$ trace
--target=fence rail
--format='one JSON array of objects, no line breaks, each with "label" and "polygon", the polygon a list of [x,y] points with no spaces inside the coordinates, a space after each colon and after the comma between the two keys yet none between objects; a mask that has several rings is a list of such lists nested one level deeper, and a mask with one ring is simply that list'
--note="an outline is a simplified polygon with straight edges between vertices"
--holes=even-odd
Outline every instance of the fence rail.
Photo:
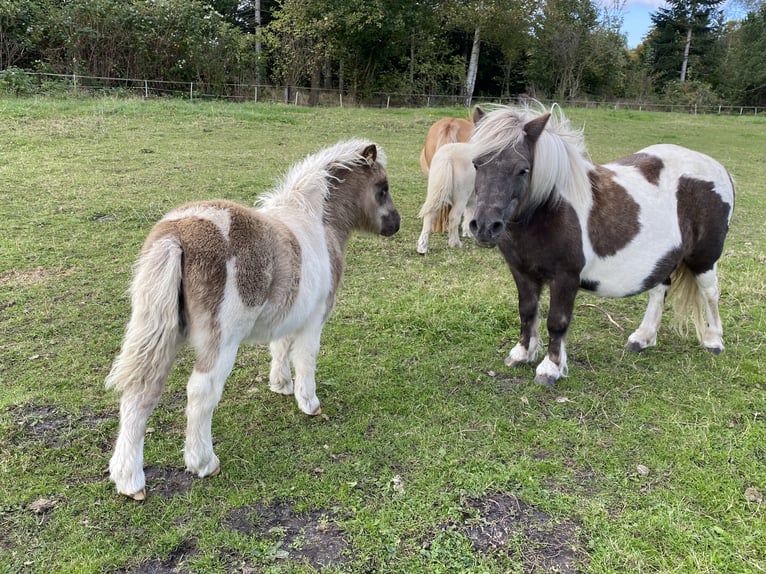
[{"label": "fence rail", "polygon": [[[192,100],[215,99],[243,102],[262,102],[306,106],[310,105],[393,108],[402,107],[436,107],[459,106],[464,104],[464,97],[458,94],[425,94],[390,92],[376,92],[366,98],[340,89],[315,89],[261,84],[191,82],[90,76],[75,74],[56,74],[10,69],[0,72],[0,93],[22,94],[31,91],[38,93],[57,93],[63,90],[78,93],[106,93],[146,98],[174,97]],[[731,105],[727,104],[668,104],[629,100],[604,101],[582,100],[567,100],[563,105],[577,108],[672,112],[696,114],[740,115],[756,115],[764,113],[765,107]],[[509,103],[510,98],[477,96],[472,99],[472,103]],[[553,103],[553,100],[539,100],[543,103]]]}]

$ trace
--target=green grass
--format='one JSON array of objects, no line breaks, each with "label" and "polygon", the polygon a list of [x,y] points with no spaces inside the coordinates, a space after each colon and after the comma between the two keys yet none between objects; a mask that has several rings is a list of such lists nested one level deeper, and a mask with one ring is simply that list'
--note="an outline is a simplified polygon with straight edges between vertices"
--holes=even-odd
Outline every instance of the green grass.
[{"label": "green grass", "polygon": [[[606,161],[664,140],[707,152],[728,166],[737,184],[737,205],[719,273],[726,352],[715,357],[663,325],[658,346],[637,356],[624,350],[624,341],[641,320],[646,297],[610,301],[580,294],[568,342],[570,374],[553,389],[535,385],[533,366],[510,371],[502,362],[518,333],[515,287],[497,250],[448,250],[444,235],[433,234],[428,256],[415,254],[426,181],[417,164],[426,129],[441,115],[465,115],[465,110],[307,109],[270,105],[118,100],[0,100],[0,454],[0,572],[311,572],[319,567],[309,554],[316,525],[344,547],[327,572],[544,572],[556,565],[565,572],[766,572],[766,509],[751,493],[766,494],[766,387],[762,354],[766,340],[766,283],[764,241],[766,122],[762,118],[567,110],[575,125],[583,125],[593,160]],[[193,356],[182,350],[146,439],[145,465],[151,469],[148,501],[139,505],[117,496],[105,473],[117,428],[118,397],[102,388],[130,310],[126,294],[131,265],[148,230],[165,212],[184,201],[219,197],[250,203],[304,155],[353,135],[373,139],[388,152],[391,191],[403,217],[402,230],[391,239],[358,235],[349,243],[346,273],[334,313],[325,329],[318,364],[318,392],[326,418],[301,415],[293,400],[268,392],[268,354],[264,348],[243,346],[212,425],[222,475],[192,481],[183,475],[184,387]],[[483,515],[479,501],[519,500],[517,515]],[[492,527],[506,533],[495,547],[471,533]],[[282,504],[299,524],[267,520]],[[33,511],[40,499],[52,501],[45,510]],[[252,517],[235,527],[237,513]],[[555,562],[568,551],[573,563]]]}]

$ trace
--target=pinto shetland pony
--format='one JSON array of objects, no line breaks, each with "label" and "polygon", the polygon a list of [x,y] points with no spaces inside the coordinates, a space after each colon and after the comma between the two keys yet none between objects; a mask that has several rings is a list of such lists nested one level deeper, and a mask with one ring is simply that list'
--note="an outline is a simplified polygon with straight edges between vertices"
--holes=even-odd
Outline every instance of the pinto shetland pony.
[{"label": "pinto shetland pony", "polygon": [[692,314],[699,340],[711,352],[718,354],[724,349],[718,305],[717,261],[721,255],[734,204],[734,186],[726,169],[711,157],[671,144],[654,145],[602,166],[588,161],[582,133],[573,129],[558,107],[548,113],[525,108],[497,107],[484,117],[473,134],[476,208],[470,228],[480,246],[498,246],[510,268],[518,290],[521,336],[505,361],[511,367],[534,361],[540,344],[538,307],[542,286],[550,285],[550,306],[547,321],[549,339],[546,358],[536,367],[536,381],[551,385],[568,371],[565,341],[579,287],[607,297],[624,297],[647,291],[650,297],[642,323],[628,338],[627,348],[637,352],[655,345],[665,298],[669,291],[676,304],[676,326],[683,326],[686,315]]},{"label": "pinto shetland pony", "polygon": [[450,247],[458,247],[462,246],[457,229],[463,216],[462,232],[464,237],[471,236],[468,228],[475,208],[474,186],[475,170],[472,163],[474,146],[469,143],[449,143],[440,147],[433,156],[431,167],[428,177],[428,187],[427,196],[418,216],[423,219],[422,231],[417,242],[417,253],[427,254],[430,233],[435,222],[446,212],[447,219],[448,243]]},{"label": "pinto shetland pony", "polygon": [[315,369],[322,328],[330,313],[343,270],[345,245],[352,229],[389,236],[399,231],[400,217],[389,194],[384,155],[371,141],[351,140],[323,150],[295,165],[276,189],[262,196],[256,209],[225,201],[190,203],[169,213],[154,226],[143,246],[135,268],[131,287],[132,313],[121,350],[106,380],[106,386],[121,392],[119,433],[110,465],[110,477],[118,492],[138,500],[144,499],[143,445],[147,419],[157,404],[175,356],[183,342],[188,340],[197,355],[187,387],[187,425],[184,455],[187,470],[201,477],[219,473],[219,461],[212,448],[211,419],[242,341],[271,344],[270,388],[277,393],[294,395],[301,411],[313,415],[321,413],[315,390]]}]

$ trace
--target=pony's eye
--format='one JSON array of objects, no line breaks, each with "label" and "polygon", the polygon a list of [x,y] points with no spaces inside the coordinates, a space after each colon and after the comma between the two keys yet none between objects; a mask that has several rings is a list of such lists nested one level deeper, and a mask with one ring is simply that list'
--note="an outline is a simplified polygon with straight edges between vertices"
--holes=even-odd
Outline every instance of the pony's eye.
[{"label": "pony's eye", "polygon": [[529,172],[529,168],[523,168],[518,172],[518,176],[524,176],[528,174]]}]

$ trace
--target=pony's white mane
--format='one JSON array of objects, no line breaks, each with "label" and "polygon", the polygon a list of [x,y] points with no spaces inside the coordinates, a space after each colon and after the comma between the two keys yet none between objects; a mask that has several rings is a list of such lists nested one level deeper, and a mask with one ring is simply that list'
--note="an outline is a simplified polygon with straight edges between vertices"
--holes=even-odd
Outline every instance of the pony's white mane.
[{"label": "pony's white mane", "polygon": [[[333,180],[338,180],[333,173],[339,170],[351,170],[368,162],[361,152],[374,142],[356,138],[340,142],[332,146],[325,148],[293,165],[275,188],[258,197],[255,205],[266,208],[289,207],[320,218],[324,209],[325,200],[332,187]],[[385,166],[387,160],[382,148],[377,147],[377,163]]]},{"label": "pony's white mane", "polygon": [[526,135],[523,128],[530,121],[550,111],[551,115],[535,146],[534,162],[531,177],[529,197],[525,201],[525,208],[535,208],[550,199],[557,200],[563,198],[572,203],[580,204],[587,203],[591,195],[588,173],[592,165],[589,160],[581,129],[573,128],[556,103],[547,111],[541,103],[533,107],[527,104],[521,107],[493,106],[477,125],[471,140],[476,146],[476,157],[492,157],[509,147],[513,147],[521,143]]}]

